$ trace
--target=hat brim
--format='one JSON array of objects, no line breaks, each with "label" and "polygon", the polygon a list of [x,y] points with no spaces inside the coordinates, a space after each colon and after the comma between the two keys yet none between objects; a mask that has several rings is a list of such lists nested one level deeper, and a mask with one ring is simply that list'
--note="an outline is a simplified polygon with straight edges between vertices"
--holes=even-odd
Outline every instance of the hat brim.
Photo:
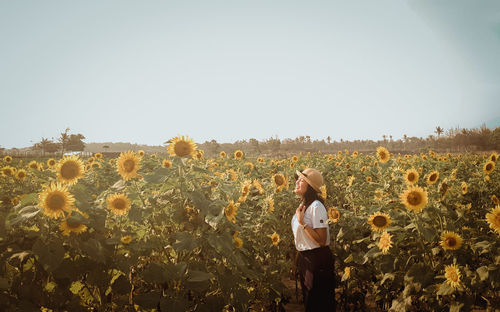
[{"label": "hat brim", "polygon": [[300,177],[304,179],[315,191],[319,193],[321,192],[320,187],[316,186],[302,173],[300,171],[296,170],[296,174]]}]

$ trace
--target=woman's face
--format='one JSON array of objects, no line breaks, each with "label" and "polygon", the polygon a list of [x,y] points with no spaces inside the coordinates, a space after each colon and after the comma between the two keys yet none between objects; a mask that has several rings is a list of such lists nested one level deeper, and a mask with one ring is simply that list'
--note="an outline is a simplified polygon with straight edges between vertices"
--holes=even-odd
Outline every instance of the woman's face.
[{"label": "woman's face", "polygon": [[308,183],[301,177],[300,177],[296,180],[296,184],[295,191],[294,189],[295,194],[302,196],[306,193],[308,185]]}]

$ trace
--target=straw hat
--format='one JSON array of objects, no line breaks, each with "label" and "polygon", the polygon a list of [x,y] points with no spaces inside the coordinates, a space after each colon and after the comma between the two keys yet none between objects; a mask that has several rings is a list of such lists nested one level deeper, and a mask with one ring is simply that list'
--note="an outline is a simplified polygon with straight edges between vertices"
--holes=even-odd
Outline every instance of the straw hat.
[{"label": "straw hat", "polygon": [[296,174],[305,180],[312,188],[318,192],[321,192],[321,186],[323,186],[323,179],[322,175],[318,170],[311,168],[307,168],[301,172],[297,170],[296,169]]}]

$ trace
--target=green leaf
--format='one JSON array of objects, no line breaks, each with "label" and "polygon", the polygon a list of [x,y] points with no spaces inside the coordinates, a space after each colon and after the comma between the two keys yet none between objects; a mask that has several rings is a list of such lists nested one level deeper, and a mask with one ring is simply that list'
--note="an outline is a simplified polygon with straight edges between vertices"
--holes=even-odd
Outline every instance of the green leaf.
[{"label": "green leaf", "polygon": [[88,240],[81,243],[81,250],[89,257],[96,262],[105,263],[105,259],[106,251],[102,245],[98,240],[92,238]]},{"label": "green leaf", "polygon": [[192,282],[202,282],[207,281],[210,279],[214,277],[214,275],[210,273],[194,270],[189,270],[188,272],[188,276],[187,281]]},{"label": "green leaf", "polygon": [[39,207],[35,206],[26,206],[19,210],[19,211],[17,216],[13,218],[8,221],[8,226],[12,226],[26,221],[36,216],[41,211]]},{"label": "green leaf", "polygon": [[119,191],[123,190],[126,186],[126,182],[123,180],[122,179],[118,180],[113,186],[110,187],[113,189]]},{"label": "green leaf", "polygon": [[423,227],[422,232],[422,236],[423,234],[424,238],[427,242],[431,242],[434,241],[436,236],[437,236],[436,231],[434,228],[427,227]]},{"label": "green leaf", "polygon": [[450,295],[454,292],[454,288],[450,286],[447,282],[443,282],[440,287],[437,293],[437,295]]},{"label": "green leaf", "polygon": [[175,250],[178,253],[185,250],[190,251],[198,247],[199,246],[198,241],[187,232],[179,232],[181,233],[177,233],[175,237],[176,241],[172,246]]},{"label": "green leaf", "polygon": [[20,199],[20,206],[24,206],[29,204],[33,205],[37,203],[38,203],[38,193],[31,193],[27,195]]},{"label": "green leaf", "polygon": [[151,309],[157,308],[158,305],[160,301],[161,295],[159,291],[153,291],[149,292],[136,295],[133,300],[138,305],[144,308]]},{"label": "green leaf", "polygon": [[156,169],[153,173],[148,175],[144,175],[144,180],[148,183],[152,183],[154,184],[159,183],[164,181],[167,176],[167,175],[170,170],[171,169],[159,167],[161,168]]},{"label": "green leaf", "polygon": [[187,268],[187,263],[185,262],[180,262],[176,264],[167,264],[165,267],[165,278],[168,280],[183,280],[183,278],[186,272]]},{"label": "green leaf", "polygon": [[177,298],[162,298],[160,301],[160,310],[163,311],[189,311],[189,302],[184,299],[184,298],[180,296]]},{"label": "green leaf", "polygon": [[464,303],[455,303],[457,302],[450,304],[450,310],[448,311],[453,312],[459,312],[460,310],[464,305]]},{"label": "green leaf", "polygon": [[479,276],[481,281],[488,279],[489,274],[487,266],[481,266],[475,271],[477,272]]},{"label": "green leaf", "polygon": [[64,258],[65,250],[62,245],[62,242],[58,240],[53,241],[46,244],[40,240],[37,240],[34,244],[32,248],[33,253],[38,257],[38,260],[45,270],[52,272],[60,265]]},{"label": "green leaf", "polygon": [[151,283],[162,283],[166,281],[165,275],[164,272],[164,268],[160,265],[156,263],[150,263],[142,273],[142,277],[146,282]]},{"label": "green leaf", "polygon": [[382,286],[386,280],[390,279],[392,281],[394,280],[395,276],[394,274],[390,273],[385,273],[383,278],[380,283]]},{"label": "green leaf", "polygon": [[353,261],[353,254],[351,253],[344,261],[344,263],[349,263]]},{"label": "green leaf", "polygon": [[0,289],[4,290],[8,290],[10,288],[9,284],[9,280],[5,278],[1,277],[0,278]]},{"label": "green leaf", "polygon": [[476,248],[474,249],[479,249],[479,253],[480,255],[486,253],[488,253],[491,247],[491,243],[488,241],[482,241],[477,243],[476,242],[473,246]]},{"label": "green leaf", "polygon": [[112,286],[113,293],[114,292],[118,294],[125,294],[129,293],[131,289],[131,285],[129,281],[124,275],[120,275],[114,282]]},{"label": "green leaf", "polygon": [[365,259],[364,263],[366,263],[367,262],[369,258],[375,258],[381,255],[382,253],[378,247],[376,246],[374,247],[373,247],[364,255]]}]

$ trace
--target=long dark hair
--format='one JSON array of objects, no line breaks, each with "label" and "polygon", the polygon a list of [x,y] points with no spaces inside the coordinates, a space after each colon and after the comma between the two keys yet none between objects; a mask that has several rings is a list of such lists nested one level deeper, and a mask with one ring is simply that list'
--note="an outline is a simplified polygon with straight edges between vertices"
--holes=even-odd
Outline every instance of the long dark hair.
[{"label": "long dark hair", "polygon": [[306,206],[306,210],[315,200],[319,200],[323,205],[325,204],[323,199],[317,191],[308,184],[307,185],[307,190],[305,194],[304,193],[304,198],[302,201],[302,203]]}]

